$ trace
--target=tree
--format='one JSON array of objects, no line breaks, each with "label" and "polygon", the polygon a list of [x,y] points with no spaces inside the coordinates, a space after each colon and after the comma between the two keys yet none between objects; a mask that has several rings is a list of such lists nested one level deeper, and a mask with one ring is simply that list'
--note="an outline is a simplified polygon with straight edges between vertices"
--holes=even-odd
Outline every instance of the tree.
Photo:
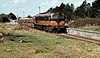
[{"label": "tree", "polygon": [[76,8],[75,13],[76,17],[81,18],[83,18],[90,17],[91,11],[91,4],[86,2],[86,1],[87,0],[83,1],[82,5]]},{"label": "tree", "polygon": [[100,0],[95,0],[92,4],[92,8],[96,8],[96,9],[100,10]]},{"label": "tree", "polygon": [[91,4],[89,2],[86,7],[87,9],[87,13],[86,11],[87,17],[91,17],[91,10],[92,12]]},{"label": "tree", "polygon": [[57,5],[56,8],[53,9],[54,14],[55,12],[59,12],[60,10],[60,9]]},{"label": "tree", "polygon": [[92,7],[90,3],[86,3],[88,2],[86,0],[84,1],[83,2],[80,6],[75,9],[74,10],[74,6],[72,3],[71,5],[67,3],[66,5],[63,3],[62,2],[60,6],[56,6],[55,8],[51,8],[46,12],[55,12],[53,13],[57,12],[62,13],[64,14],[67,21],[68,21],[79,18],[88,18],[86,17],[93,18],[97,18],[95,17],[99,18],[98,17],[100,18],[100,5],[99,7],[100,3],[100,0],[96,0],[92,3]]},{"label": "tree", "polygon": [[28,15],[27,18],[32,18],[32,16]]},{"label": "tree", "polygon": [[66,21],[74,20],[73,19],[74,15],[74,5],[72,3],[71,5],[67,4],[67,6],[66,4],[62,11],[65,15]]},{"label": "tree", "polygon": [[14,20],[18,19],[16,17],[13,13],[9,13],[8,17],[13,20]]},{"label": "tree", "polygon": [[53,12],[53,8],[52,7],[46,12]]},{"label": "tree", "polygon": [[51,8],[46,12],[52,12],[56,13],[57,12],[62,13],[62,11],[65,6],[64,2],[63,4],[62,2],[60,6],[56,6],[55,8]]},{"label": "tree", "polygon": [[0,14],[0,22],[6,23],[4,22],[10,22],[10,20],[9,20],[7,15],[5,14]]},{"label": "tree", "polygon": [[65,6],[64,2],[63,4],[62,2],[59,8],[59,13],[64,13],[62,11]]},{"label": "tree", "polygon": [[99,12],[96,8],[92,8],[90,16],[91,18],[95,18],[99,16],[100,13]]},{"label": "tree", "polygon": [[[96,0],[92,3],[92,16],[95,17],[99,17],[100,19],[100,0]],[[94,13],[96,15],[93,16]]]}]

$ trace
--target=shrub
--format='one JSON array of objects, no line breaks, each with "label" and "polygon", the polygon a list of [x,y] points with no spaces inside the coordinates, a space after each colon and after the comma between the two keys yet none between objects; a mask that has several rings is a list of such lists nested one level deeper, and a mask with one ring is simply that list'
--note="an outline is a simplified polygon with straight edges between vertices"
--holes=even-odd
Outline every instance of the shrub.
[{"label": "shrub", "polygon": [[2,23],[6,22],[10,22],[10,21],[7,16],[6,14],[0,14],[0,22],[4,22]]},{"label": "shrub", "polygon": [[80,18],[82,19],[78,19],[71,23],[70,26],[70,27],[74,28],[78,28],[86,26],[100,26],[100,19],[98,17],[97,19],[91,18]]}]

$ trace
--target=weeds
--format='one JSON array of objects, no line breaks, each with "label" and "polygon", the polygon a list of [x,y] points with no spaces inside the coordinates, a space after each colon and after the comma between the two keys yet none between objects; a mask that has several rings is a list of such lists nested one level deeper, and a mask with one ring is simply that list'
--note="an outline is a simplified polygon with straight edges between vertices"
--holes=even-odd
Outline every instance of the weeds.
[{"label": "weeds", "polygon": [[[97,45],[81,41],[77,40],[73,40],[69,39],[66,38],[66,40],[61,37],[55,36],[51,34],[47,34],[37,30],[34,30],[34,29],[30,31],[25,30],[21,29],[23,30],[10,30],[6,29],[6,26],[5,28],[5,32],[4,30],[0,32],[4,32],[2,33],[6,34],[6,36],[1,38],[0,43],[0,58],[2,57],[7,58],[18,58],[22,57],[31,58],[42,58],[40,57],[44,56],[44,58],[50,58],[49,56],[54,56],[52,57],[51,58],[55,57],[56,58],[78,58],[82,57],[87,58],[89,57],[98,58],[100,57],[100,47]],[[90,56],[94,54],[95,54],[94,56]]]},{"label": "weeds", "polygon": [[4,42],[4,38],[1,38],[0,41],[0,43]]},{"label": "weeds", "polygon": [[35,53],[47,53],[49,51],[46,49],[37,49]]}]

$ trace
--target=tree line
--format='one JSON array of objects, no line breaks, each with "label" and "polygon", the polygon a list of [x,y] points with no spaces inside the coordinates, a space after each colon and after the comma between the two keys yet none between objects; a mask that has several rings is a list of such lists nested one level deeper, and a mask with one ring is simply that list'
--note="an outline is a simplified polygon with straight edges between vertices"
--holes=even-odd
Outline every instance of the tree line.
[{"label": "tree line", "polygon": [[[6,22],[10,22],[12,20],[16,20],[17,18],[15,15],[16,14],[11,13],[7,14],[2,13],[1,15],[0,13],[0,22],[5,23]],[[30,15],[27,16],[27,17],[24,18],[32,18],[32,16]],[[22,17],[17,17],[19,18],[17,19],[21,18]]]},{"label": "tree line", "polygon": [[74,5],[75,4],[71,4],[67,3],[68,4],[61,3],[61,5],[60,6],[56,6],[55,8],[53,8],[52,7],[46,11],[49,12],[55,12],[53,13],[57,12],[65,14],[65,17],[67,21],[74,20],[78,18],[88,18],[86,17],[91,18],[100,18],[100,0],[94,0],[96,1],[92,2],[92,6],[89,2],[88,4],[86,0],[84,1],[83,2],[79,7],[75,8]]},{"label": "tree line", "polygon": [[0,22],[5,23],[6,22],[10,22],[10,20],[16,20],[17,19],[15,15],[16,14],[11,13],[7,14],[2,13],[1,15],[0,13]]}]

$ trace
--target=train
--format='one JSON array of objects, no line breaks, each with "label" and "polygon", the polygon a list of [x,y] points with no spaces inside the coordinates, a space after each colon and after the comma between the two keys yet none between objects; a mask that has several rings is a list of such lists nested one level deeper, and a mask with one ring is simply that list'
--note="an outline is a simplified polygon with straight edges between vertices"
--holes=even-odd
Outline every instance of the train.
[{"label": "train", "polygon": [[26,26],[27,26],[41,30],[43,30],[49,32],[66,32],[66,28],[69,26],[65,26],[65,19],[64,14],[58,13],[41,13],[34,16],[34,18],[24,19],[22,19],[18,20],[21,21],[22,26],[24,24]]}]

